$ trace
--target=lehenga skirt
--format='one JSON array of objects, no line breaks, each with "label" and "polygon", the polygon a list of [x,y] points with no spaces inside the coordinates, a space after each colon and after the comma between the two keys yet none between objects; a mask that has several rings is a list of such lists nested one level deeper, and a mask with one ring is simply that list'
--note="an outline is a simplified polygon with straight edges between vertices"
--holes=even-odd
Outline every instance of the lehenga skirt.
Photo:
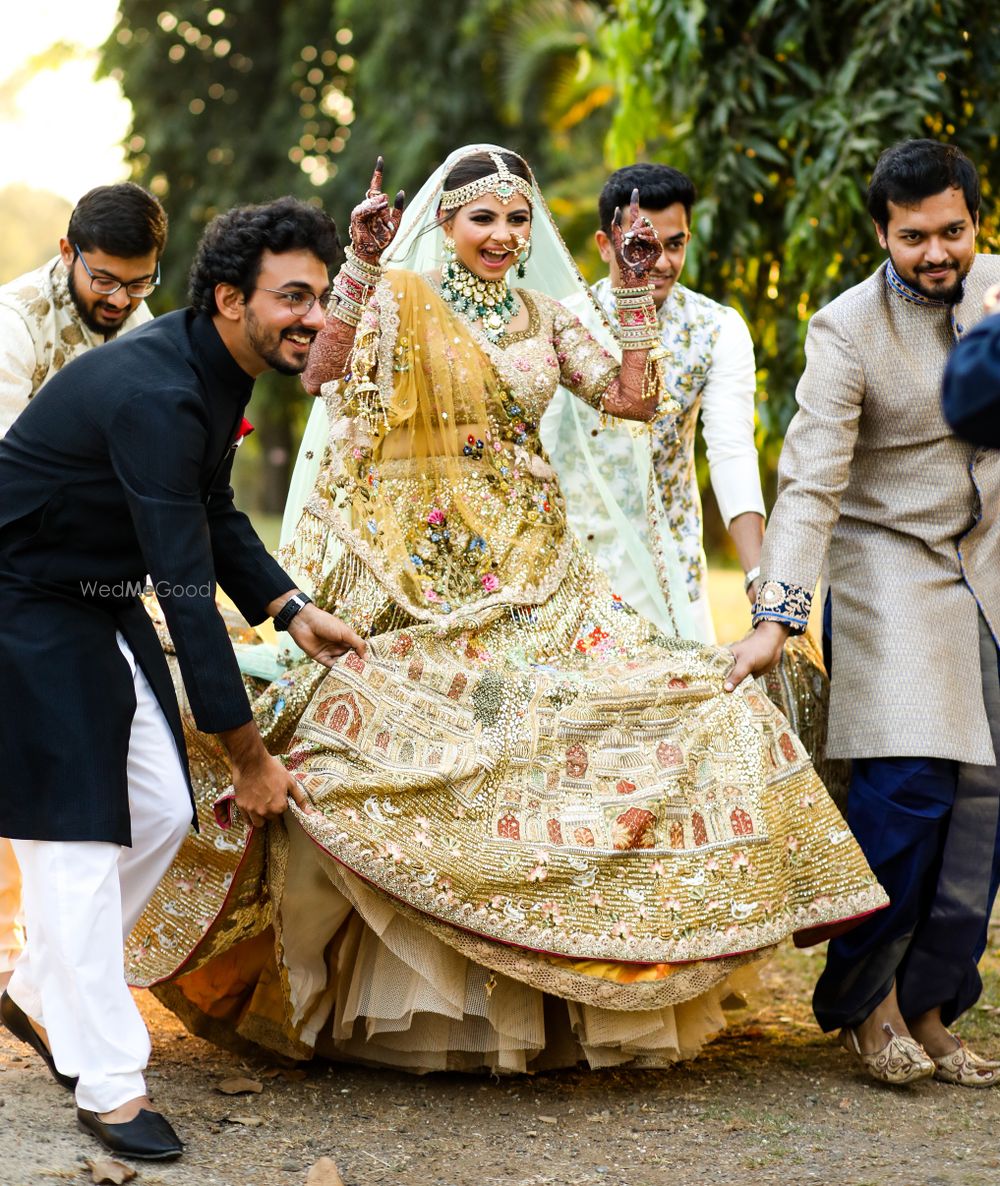
[{"label": "lehenga skirt", "polygon": [[661,1065],[690,1056],[724,1024],[721,1005],[752,966],[786,937],[862,917],[887,901],[786,719],[752,682],[723,693],[730,652],[667,638],[623,604],[585,552],[577,547],[557,591],[541,605],[497,608],[450,622],[418,623],[398,609],[366,565],[347,552],[330,575],[324,598],[334,612],[363,614],[375,631],[364,660],[351,652],[327,671],[308,661],[271,684],[255,700],[255,715],[271,751],[281,754],[315,806],[262,829],[217,826],[211,807],[229,778],[216,740],[189,730],[191,770],[199,789],[200,834],[190,838],[127,943],[130,981],[153,989],[194,1030],[228,1046],[256,1045],[294,1059],[324,1056],[407,1068],[518,1071],[573,1065]]}]

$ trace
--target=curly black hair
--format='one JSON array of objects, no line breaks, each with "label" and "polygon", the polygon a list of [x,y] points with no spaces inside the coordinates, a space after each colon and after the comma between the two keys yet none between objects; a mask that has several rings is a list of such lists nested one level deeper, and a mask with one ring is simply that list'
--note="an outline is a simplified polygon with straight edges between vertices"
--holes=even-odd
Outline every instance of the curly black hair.
[{"label": "curly black hair", "polygon": [[251,295],[260,271],[262,256],[266,250],[276,254],[302,249],[310,251],[331,269],[340,257],[340,246],[334,222],[320,209],[289,195],[267,203],[233,208],[217,216],[206,228],[200,240],[189,275],[189,301],[195,309],[210,315],[217,311],[215,288],[220,283],[240,288],[247,300]]}]

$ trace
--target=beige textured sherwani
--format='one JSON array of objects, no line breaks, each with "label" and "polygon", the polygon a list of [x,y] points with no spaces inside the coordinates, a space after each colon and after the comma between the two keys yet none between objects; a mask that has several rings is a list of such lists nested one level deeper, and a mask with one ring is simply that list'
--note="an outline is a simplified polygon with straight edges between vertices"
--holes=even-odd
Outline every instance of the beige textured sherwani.
[{"label": "beige textured sherwani", "polygon": [[833,650],[828,753],[844,758],[933,757],[991,766],[995,760],[980,682],[979,615],[983,615],[995,639],[1000,628],[1000,452],[975,449],[953,436],[941,414],[940,395],[944,365],[956,339],[980,319],[984,291],[1000,279],[1000,257],[979,255],[966,279],[963,300],[954,307],[916,301],[888,283],[885,263],[870,278],[840,296],[811,319],[806,344],[807,365],[797,390],[799,409],[788,430],[779,464],[779,491],[763,544],[761,585],[755,616],[802,628],[826,557],[833,608]]}]

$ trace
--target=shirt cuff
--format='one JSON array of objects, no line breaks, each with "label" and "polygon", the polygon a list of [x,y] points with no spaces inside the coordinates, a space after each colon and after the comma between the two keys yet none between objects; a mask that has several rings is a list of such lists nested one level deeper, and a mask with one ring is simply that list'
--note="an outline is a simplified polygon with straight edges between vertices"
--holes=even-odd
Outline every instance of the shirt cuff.
[{"label": "shirt cuff", "polygon": [[804,587],[791,583],[768,579],[759,588],[751,621],[755,628],[761,621],[776,621],[789,626],[793,634],[801,634],[806,630],[812,601],[812,593]]}]

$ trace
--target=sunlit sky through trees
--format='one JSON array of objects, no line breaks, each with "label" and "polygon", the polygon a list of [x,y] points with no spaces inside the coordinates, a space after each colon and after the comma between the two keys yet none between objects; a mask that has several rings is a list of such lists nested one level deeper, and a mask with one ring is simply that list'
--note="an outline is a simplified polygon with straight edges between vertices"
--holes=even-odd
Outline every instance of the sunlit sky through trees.
[{"label": "sunlit sky through trees", "polygon": [[[52,191],[73,202],[94,185],[120,180],[128,175],[120,145],[128,126],[130,110],[117,83],[109,79],[94,81],[98,48],[114,26],[118,0],[35,0],[19,19],[6,21],[0,54],[0,188],[16,182]],[[66,49],[50,54],[53,65],[34,70],[33,59],[58,43],[64,43]]]}]

